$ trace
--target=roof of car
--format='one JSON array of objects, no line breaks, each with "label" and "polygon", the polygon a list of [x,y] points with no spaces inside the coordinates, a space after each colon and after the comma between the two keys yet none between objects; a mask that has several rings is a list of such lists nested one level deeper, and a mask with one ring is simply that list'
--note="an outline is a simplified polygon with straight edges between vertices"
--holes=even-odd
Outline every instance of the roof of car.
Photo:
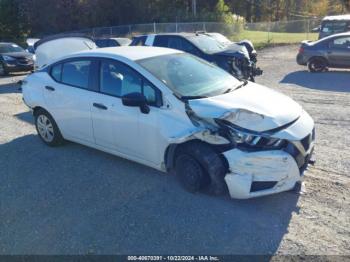
[{"label": "roof of car", "polygon": [[350,36],[350,32],[346,32],[342,33],[334,34],[324,38],[322,39],[327,39],[339,37],[344,36]]},{"label": "roof of car", "polygon": [[191,33],[182,32],[178,33],[165,33],[151,34],[139,35],[135,37],[150,36],[152,35],[157,36],[173,36],[175,35],[176,36],[189,37],[201,35],[205,34],[203,35],[207,34],[203,32],[197,33]]},{"label": "roof of car", "polygon": [[350,14],[345,14],[345,15],[329,16],[324,17],[323,20],[323,21],[328,20],[350,20]]},{"label": "roof of car", "polygon": [[77,53],[75,54],[84,55],[114,55],[121,56],[133,61],[154,57],[164,55],[174,54],[179,53],[183,53],[182,51],[173,49],[159,47],[141,46],[123,46],[119,47],[113,47],[94,49],[89,51],[85,51]]}]

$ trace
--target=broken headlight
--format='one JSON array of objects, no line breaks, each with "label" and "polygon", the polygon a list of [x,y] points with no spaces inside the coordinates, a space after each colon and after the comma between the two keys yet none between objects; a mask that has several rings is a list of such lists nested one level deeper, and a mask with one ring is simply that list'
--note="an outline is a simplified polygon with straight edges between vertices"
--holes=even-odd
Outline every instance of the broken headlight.
[{"label": "broken headlight", "polygon": [[282,148],[285,144],[285,140],[271,137],[265,134],[244,129],[236,126],[224,120],[216,119],[215,121],[221,126],[225,136],[235,145],[240,146],[252,148],[273,149],[278,149]]}]

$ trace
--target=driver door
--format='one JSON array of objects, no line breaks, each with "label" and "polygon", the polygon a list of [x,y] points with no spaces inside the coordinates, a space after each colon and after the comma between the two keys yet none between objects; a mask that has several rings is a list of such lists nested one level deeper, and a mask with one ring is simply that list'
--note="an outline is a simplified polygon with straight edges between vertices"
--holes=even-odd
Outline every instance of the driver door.
[{"label": "driver door", "polygon": [[[159,137],[158,113],[159,107],[158,101],[159,95],[154,87],[138,73],[128,66],[118,61],[107,59],[101,59],[97,79],[99,79],[99,92],[96,92],[91,108],[94,136],[96,144],[103,147],[140,160],[154,163],[158,163],[159,159],[159,153],[156,144]],[[144,94],[149,102],[151,109],[148,114],[142,113],[138,107],[132,107],[124,106],[122,102],[122,97],[127,94],[136,92]]]},{"label": "driver door", "polygon": [[348,37],[341,37],[331,40],[329,46],[328,57],[331,64],[331,65],[335,66],[346,67],[350,67],[350,36],[346,36]]}]

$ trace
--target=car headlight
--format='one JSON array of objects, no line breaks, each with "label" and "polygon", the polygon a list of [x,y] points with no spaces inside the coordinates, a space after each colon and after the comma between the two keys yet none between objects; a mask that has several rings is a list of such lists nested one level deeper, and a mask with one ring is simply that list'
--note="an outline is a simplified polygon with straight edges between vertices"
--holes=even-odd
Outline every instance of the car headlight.
[{"label": "car headlight", "polygon": [[279,149],[284,146],[286,142],[285,140],[271,137],[269,135],[244,129],[236,126],[224,120],[220,119],[214,120],[222,127],[226,130],[227,138],[233,143],[239,146],[247,147],[251,148],[274,149]]},{"label": "car headlight", "polygon": [[2,56],[3,60],[8,61],[12,61],[16,60],[16,59],[10,56],[4,55]]}]

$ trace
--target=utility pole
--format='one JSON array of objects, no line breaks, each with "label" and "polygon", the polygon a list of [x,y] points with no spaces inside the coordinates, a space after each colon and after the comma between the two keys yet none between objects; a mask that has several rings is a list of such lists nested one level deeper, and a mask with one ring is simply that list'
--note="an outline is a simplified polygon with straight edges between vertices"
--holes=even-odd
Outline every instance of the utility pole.
[{"label": "utility pole", "polygon": [[192,8],[193,16],[196,17],[197,13],[197,1],[196,0],[192,0]]}]

